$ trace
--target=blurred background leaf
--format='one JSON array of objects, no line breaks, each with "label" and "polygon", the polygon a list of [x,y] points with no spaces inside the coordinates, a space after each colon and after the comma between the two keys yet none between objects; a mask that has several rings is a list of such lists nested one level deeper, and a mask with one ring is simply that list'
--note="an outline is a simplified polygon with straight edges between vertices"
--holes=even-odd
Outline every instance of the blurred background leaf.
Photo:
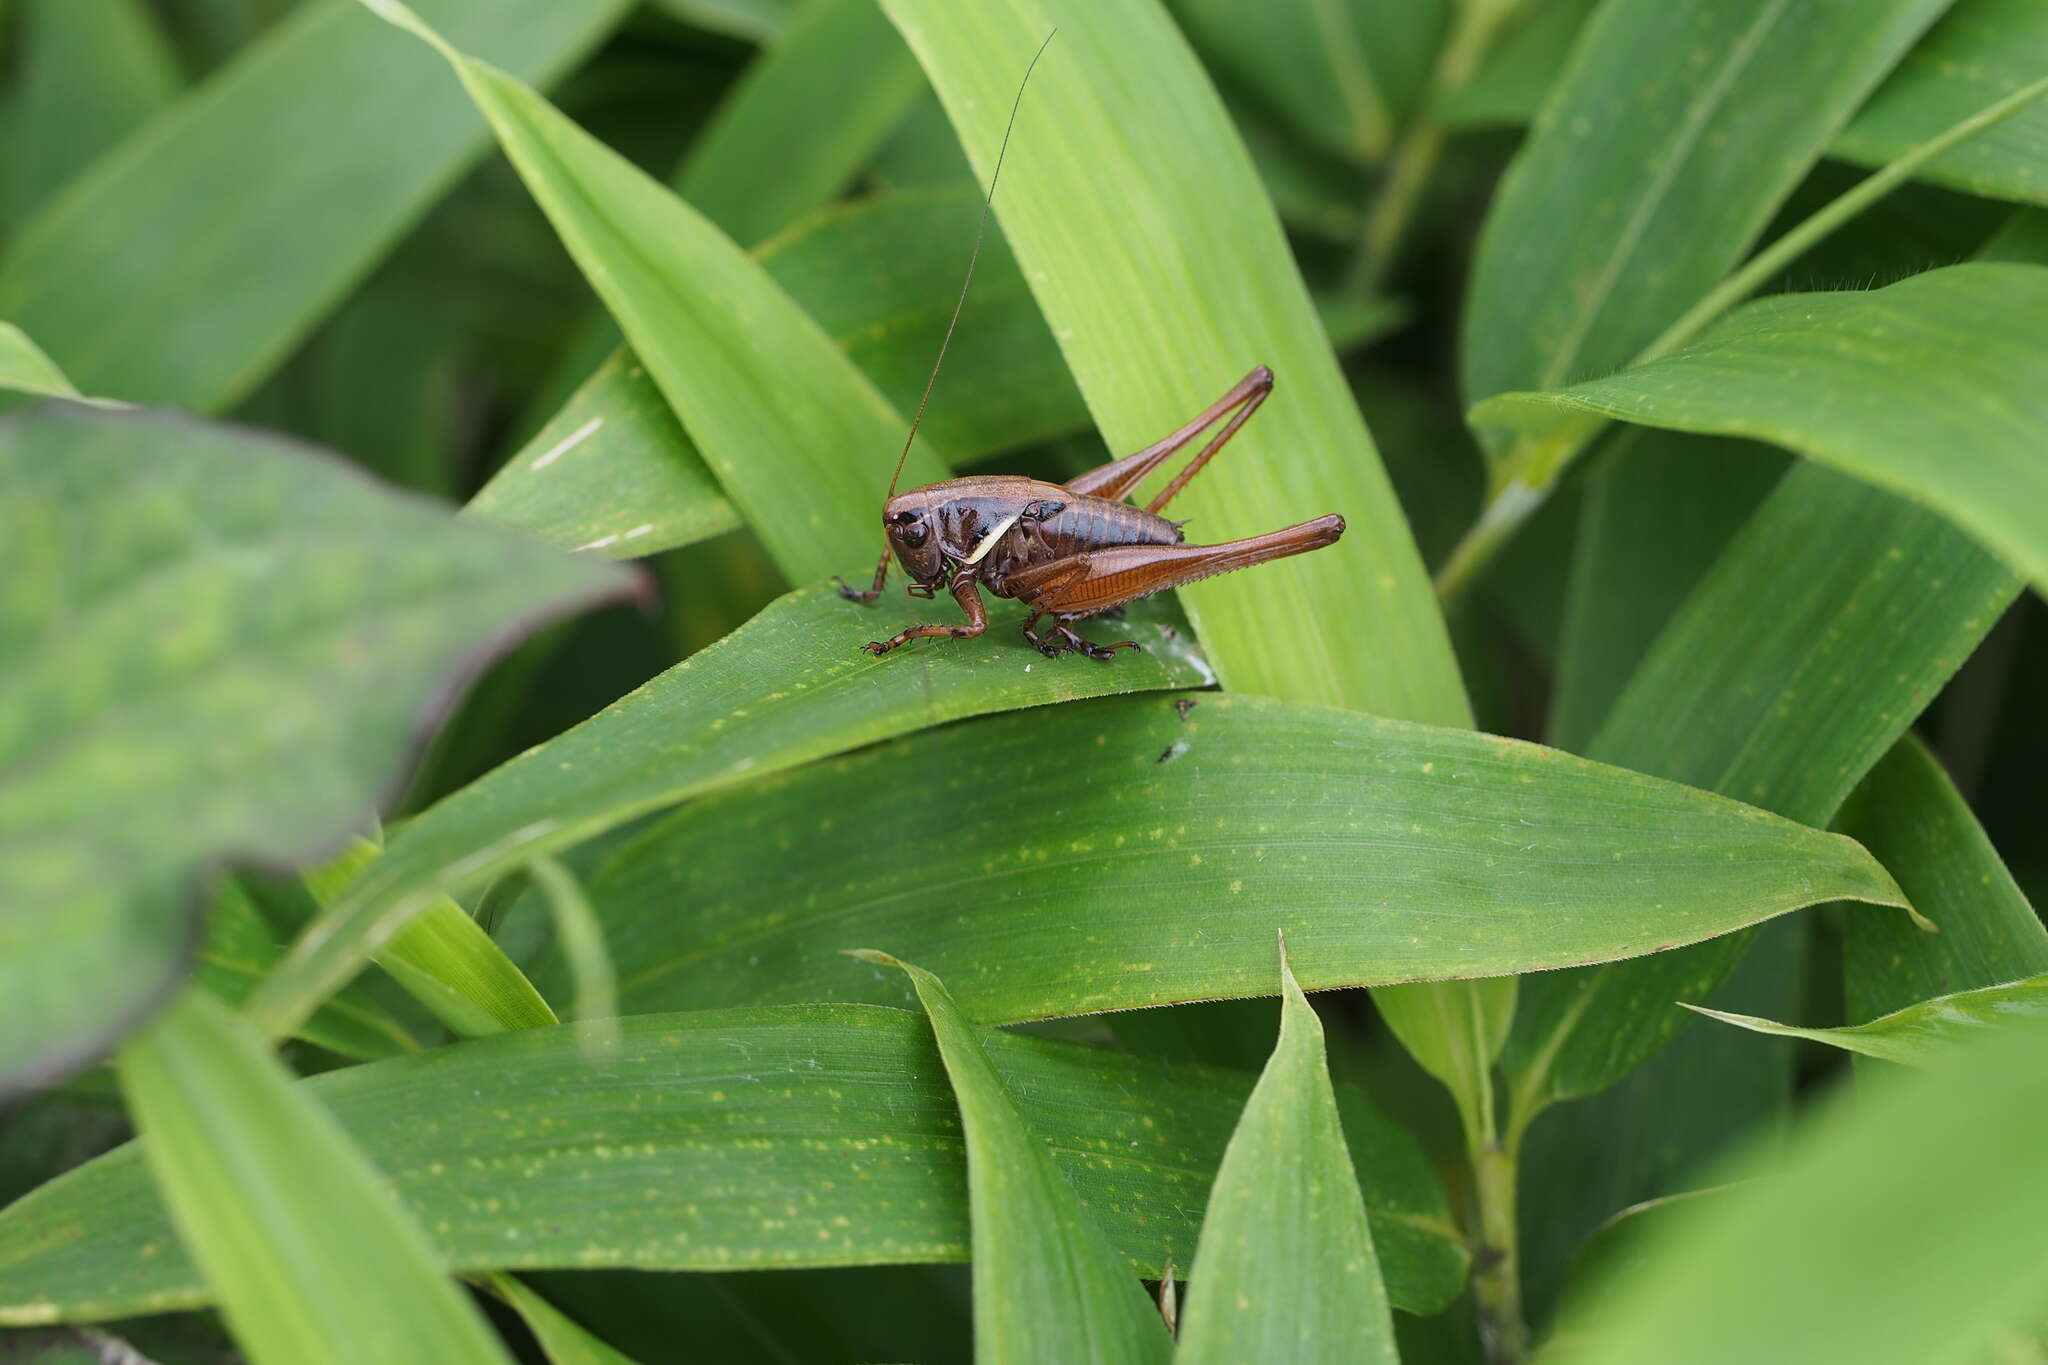
[{"label": "blurred background leaf", "polygon": [[[1590,1287],[1571,1307],[1548,1355],[1573,1362],[1790,1360],[1816,1339],[1854,1359],[1978,1361],[2003,1332],[2026,1322],[2048,1292],[2048,1266],[2033,1234],[2048,1205],[2034,1139],[2048,1112],[2048,1069],[2041,1065],[2043,1034],[2038,1025],[1974,1048],[1927,1075],[1901,1072],[1867,1094],[1840,1097],[1804,1131],[1778,1173],[1723,1194],[1700,1197],[1673,1211],[1640,1259]],[[1722,1174],[1752,1174],[1755,1163]]]},{"label": "blurred background leaf", "polygon": [[149,1169],[171,1212],[178,1238],[201,1267],[237,1342],[257,1365],[355,1361],[363,1351],[383,1362],[505,1362],[512,1360],[468,1297],[441,1275],[425,1236],[329,1115],[264,1048],[261,1040],[202,991],[184,995],[121,1051],[119,1062],[123,1091],[145,1141]]},{"label": "blurred background leaf", "polygon": [[0,1005],[0,1090],[52,1081],[90,1059],[164,998],[203,937],[196,918],[213,870],[226,861],[307,862],[368,823],[428,725],[478,659],[543,619],[620,593],[630,582],[615,568],[563,557],[512,533],[456,524],[441,510],[385,492],[322,457],[275,438],[154,414],[114,415],[55,407],[10,419],[0,431],[5,609],[0,615],[0,649],[16,664],[0,697],[0,828],[8,845],[4,1007]]},{"label": "blurred background leaf", "polygon": [[1754,1016],[1694,1007],[1708,1017],[1760,1033],[1820,1042],[1868,1056],[1909,1065],[1926,1065],[1954,1048],[1981,1040],[1982,1036],[2048,1018],[2048,977],[2033,978],[1941,996],[1910,1005],[1864,1024],[1832,1028],[1805,1028]]},{"label": "blurred background leaf", "polygon": [[[273,29],[220,72],[98,159],[14,234],[0,263],[0,313],[24,327],[87,392],[216,412],[249,392],[486,145],[482,122],[449,87],[444,71],[349,0],[320,0]],[[572,64],[623,14],[626,0],[517,0],[519,11],[482,0],[428,0],[426,10],[459,37],[515,71],[543,80]]]},{"label": "blurred background leaf", "polygon": [[0,226],[11,228],[29,215],[72,175],[172,101],[186,82],[155,15],[142,0],[22,0],[13,22],[22,55],[8,117],[7,142],[11,153],[0,164]]}]

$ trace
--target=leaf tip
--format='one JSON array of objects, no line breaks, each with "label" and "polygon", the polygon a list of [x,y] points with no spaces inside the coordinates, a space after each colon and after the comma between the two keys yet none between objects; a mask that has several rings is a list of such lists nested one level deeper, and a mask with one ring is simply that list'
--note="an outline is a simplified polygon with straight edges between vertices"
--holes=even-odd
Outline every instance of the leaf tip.
[{"label": "leaf tip", "polygon": [[905,964],[891,955],[880,950],[868,948],[857,948],[841,950],[842,955],[874,965],[889,967],[904,968]]}]

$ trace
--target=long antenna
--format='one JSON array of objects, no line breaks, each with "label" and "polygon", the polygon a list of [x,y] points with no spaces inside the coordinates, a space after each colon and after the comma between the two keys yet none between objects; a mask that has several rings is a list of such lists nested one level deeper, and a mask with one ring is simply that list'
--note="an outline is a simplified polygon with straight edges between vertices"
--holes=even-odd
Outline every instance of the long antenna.
[{"label": "long antenna", "polygon": [[1004,159],[1026,86],[1039,60],[1057,32],[1056,27],[1049,32],[1034,55],[1019,85],[999,149],[988,192],[982,209],[966,274],[950,320],[894,470],[885,501],[894,495],[901,472],[916,436],[951,341],[960,319],[977,264]]}]

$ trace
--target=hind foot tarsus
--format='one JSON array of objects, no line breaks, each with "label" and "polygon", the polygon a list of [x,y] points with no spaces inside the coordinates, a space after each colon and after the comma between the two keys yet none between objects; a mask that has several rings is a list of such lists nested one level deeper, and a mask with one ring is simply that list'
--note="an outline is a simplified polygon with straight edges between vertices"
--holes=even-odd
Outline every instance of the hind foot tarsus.
[{"label": "hind foot tarsus", "polygon": [[1054,658],[1065,652],[1077,651],[1096,661],[1107,661],[1113,658],[1115,651],[1122,649],[1142,650],[1136,641],[1123,641],[1106,645],[1097,644],[1081,637],[1065,625],[1055,625],[1052,634],[1054,638],[1042,638],[1027,624],[1023,631],[1026,639],[1046,657]]}]

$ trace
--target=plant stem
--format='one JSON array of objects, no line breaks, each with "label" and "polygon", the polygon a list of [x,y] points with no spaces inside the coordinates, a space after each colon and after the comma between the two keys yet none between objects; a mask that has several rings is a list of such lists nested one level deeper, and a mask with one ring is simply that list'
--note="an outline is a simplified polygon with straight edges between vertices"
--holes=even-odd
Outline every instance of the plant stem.
[{"label": "plant stem", "polygon": [[[1705,295],[1635,357],[1631,365],[1647,364],[1679,349],[1810,248],[1917,173],[1923,166],[1981,132],[2011,117],[2048,95],[2048,77],[2015,91],[1915,147],[1822,207],[1761,251]],[[1449,601],[1468,588],[1523,523],[1541,506],[1564,469],[1609,424],[1606,418],[1579,417],[1551,434],[1519,438],[1498,464],[1487,506],[1441,567],[1436,580],[1440,598]]]},{"label": "plant stem", "polygon": [[1489,1365],[1518,1365],[1527,1357],[1527,1327],[1523,1321],[1517,1245],[1516,1190],[1519,1143],[1512,1133],[1506,1143],[1491,1137],[1471,1152],[1475,1199],[1479,1210],[1480,1236],[1472,1284],[1483,1348]]},{"label": "plant stem", "polygon": [[1444,98],[1462,88],[1476,71],[1501,25],[1519,5],[1520,0],[1503,3],[1477,0],[1458,7],[1454,28],[1439,56],[1424,100],[1389,157],[1383,186],[1366,216],[1361,243],[1347,282],[1353,293],[1363,293],[1377,286],[1390,268],[1441,153],[1447,131],[1434,111]]}]

